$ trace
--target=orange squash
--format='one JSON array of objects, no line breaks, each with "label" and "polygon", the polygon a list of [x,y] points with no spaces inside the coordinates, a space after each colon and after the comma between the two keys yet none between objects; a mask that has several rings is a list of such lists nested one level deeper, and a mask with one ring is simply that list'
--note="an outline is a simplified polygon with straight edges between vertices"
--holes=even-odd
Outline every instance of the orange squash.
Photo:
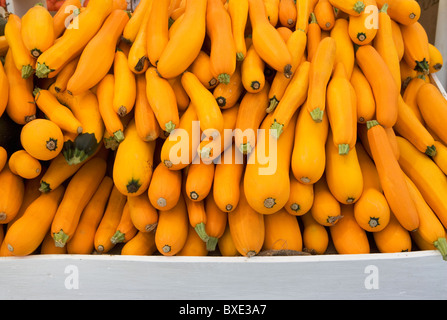
[{"label": "orange squash", "polygon": [[254,210],[249,204],[246,198],[243,185],[240,185],[240,191],[241,191],[239,204],[233,211],[228,213],[228,224],[232,240],[237,251],[243,256],[251,257],[257,255],[262,248],[265,237],[265,226],[264,222],[265,216]]},{"label": "orange squash", "polygon": [[401,137],[396,137],[400,151],[399,164],[404,172],[416,186],[428,204],[436,214],[438,218],[445,227],[447,224],[447,202],[445,196],[444,196],[447,185],[447,178],[443,172],[430,157],[416,149],[409,141]]},{"label": "orange squash", "polygon": [[25,189],[24,179],[21,176],[15,175],[9,168],[7,164],[0,173],[0,216],[0,224],[6,224],[13,220],[19,211],[24,197]]},{"label": "orange squash", "polygon": [[60,103],[54,95],[48,90],[36,88],[33,93],[36,104],[43,113],[53,122],[61,129],[67,132],[78,134],[82,133],[83,129],[81,122],[73,115],[72,111]]},{"label": "orange squash", "polygon": [[215,137],[204,136],[199,145],[197,149],[197,154],[201,159],[205,163],[210,164],[211,162],[215,163],[219,163],[223,152],[231,146],[233,142],[233,134],[229,134],[229,132],[233,132],[235,128],[236,124],[239,107],[237,104],[235,107],[228,109],[223,110],[222,113],[224,120],[224,133],[219,136]]},{"label": "orange squash", "polygon": [[223,129],[224,123],[222,113],[218,105],[216,100],[211,92],[203,86],[203,85],[193,73],[187,71],[183,73],[181,81],[184,88],[190,98],[196,112],[198,119],[200,122],[200,127],[205,135],[214,137],[223,133]]},{"label": "orange squash", "polygon": [[69,24],[75,17],[79,15],[82,5],[80,0],[67,0],[63,2],[63,3],[56,13],[54,14],[53,18],[53,22],[54,38],[57,39],[62,35]]},{"label": "orange squash", "polygon": [[394,127],[394,130],[401,136],[405,138],[412,143],[420,151],[432,157],[436,155],[435,139],[433,137],[424,125],[418,120],[416,115],[413,111],[405,102],[401,96],[399,96],[398,109],[398,118]]},{"label": "orange squash", "polygon": [[205,51],[201,50],[189,69],[192,73],[196,75],[200,81],[207,89],[211,89],[217,86],[219,82],[214,75],[211,70],[210,62],[210,56]]},{"label": "orange squash", "polygon": [[57,75],[54,84],[54,90],[58,93],[66,91],[68,81],[71,78],[75,71],[79,60],[79,56],[78,56],[66,64]]},{"label": "orange squash", "polygon": [[376,119],[383,127],[393,127],[397,119],[398,107],[398,98],[399,92],[392,74],[384,60],[375,48],[371,45],[367,45],[363,46],[360,46],[356,52],[356,60],[359,66],[371,85],[376,103]]},{"label": "orange squash", "polygon": [[325,148],[329,130],[329,123],[327,113],[322,114],[322,122],[315,122],[308,111],[307,107],[305,104],[298,112],[298,116],[295,128],[295,134],[291,162],[291,170],[296,179],[302,183],[309,184],[314,184],[321,178],[324,173],[326,162],[326,153]]},{"label": "orange squash", "polygon": [[404,54],[403,58],[412,70],[413,69],[424,74],[428,74],[430,66],[430,57],[429,42],[427,33],[425,29],[420,22],[416,22],[409,25],[401,25],[401,30],[404,43]]},{"label": "orange squash", "polygon": [[357,98],[355,90],[350,82],[343,63],[338,62],[332,77],[327,88],[327,112],[332,134],[333,143],[338,149],[339,155],[347,155],[355,146],[357,138]]},{"label": "orange squash", "polygon": [[113,186],[103,215],[101,220],[96,230],[94,237],[94,248],[97,253],[106,253],[110,251],[115,245],[110,240],[113,235],[116,231],[116,229],[122,217],[124,208],[127,202],[127,197],[120,192],[115,186]]},{"label": "orange squash", "polygon": [[412,249],[412,245],[410,232],[403,227],[393,213],[391,214],[390,221],[386,228],[385,227],[382,231],[373,233],[373,238],[378,249],[382,253],[410,252]]},{"label": "orange squash", "polygon": [[22,17],[22,21],[21,34],[23,42],[25,46],[33,57],[36,58],[46,50],[52,46],[55,40],[53,18],[49,11],[42,4],[36,4],[28,10]]},{"label": "orange squash", "polygon": [[136,83],[135,74],[129,69],[128,64],[127,56],[124,52],[120,50],[116,50],[113,62],[113,66],[115,83],[115,90],[113,100],[113,107],[114,111],[122,117],[126,115],[132,111],[134,107],[136,99]]},{"label": "orange squash", "polygon": [[155,241],[157,249],[162,255],[169,256],[176,255],[184,246],[187,240],[190,226],[188,219],[188,213],[183,196],[181,196],[175,207],[169,210],[160,212],[158,225],[155,234]]},{"label": "orange squash", "polygon": [[288,28],[292,28],[295,26],[297,19],[297,13],[296,4],[294,0],[281,0],[279,3],[279,21],[281,25]]},{"label": "orange squash", "polygon": [[377,0],[377,4],[381,9],[386,2],[389,6],[388,10],[391,18],[400,24],[405,25],[413,24],[417,22],[421,15],[421,8],[419,3],[415,0],[395,0],[391,1],[381,0]]},{"label": "orange squash", "polygon": [[22,78],[27,79],[34,73],[35,65],[35,60],[32,56],[31,53],[25,45],[21,35],[22,22],[20,17],[12,13],[8,16],[8,20],[5,26],[4,33],[9,46],[9,51],[12,57],[14,65]]},{"label": "orange squash", "polygon": [[343,218],[334,225],[329,228],[332,240],[333,240],[334,246],[338,254],[366,254],[370,253],[370,246],[366,231],[359,226],[354,217],[354,207],[351,205],[341,204],[341,213]]},{"label": "orange squash", "polygon": [[442,94],[436,86],[430,83],[426,83],[419,88],[417,95],[417,105],[421,113],[423,119],[427,127],[433,131],[444,143],[447,143],[447,136],[446,132],[443,127],[445,122],[447,118],[447,100]]},{"label": "orange squash", "polygon": [[417,96],[418,92],[422,85],[426,84],[425,78],[426,77],[422,75],[411,79],[406,86],[403,92],[402,97],[404,101],[407,105],[413,112],[417,118],[421,123],[425,125],[425,121],[423,119],[417,103]]},{"label": "orange squash", "polygon": [[213,192],[206,197],[205,202],[205,209],[207,216],[207,222],[205,226],[205,231],[208,236],[208,239],[206,243],[206,247],[208,251],[215,251],[219,240],[222,236],[225,230],[227,223],[227,212],[220,209],[214,200]]},{"label": "orange squash", "polygon": [[313,120],[320,123],[322,120],[324,111],[326,107],[326,91],[328,83],[331,77],[336,55],[336,42],[332,37],[328,37],[321,40],[314,55],[309,72],[309,85],[307,103],[307,109],[310,113]]},{"label": "orange squash", "polygon": [[200,256],[206,256],[208,255],[208,251],[206,247],[206,244],[199,236],[190,225],[189,228],[187,238],[185,243],[181,250],[175,255],[180,256],[191,256],[195,257]]},{"label": "orange squash", "polygon": [[134,122],[133,118],[126,128],[125,133],[126,138],[119,145],[115,155],[112,174],[115,185],[121,192],[127,196],[137,196],[147,191],[150,181],[152,175],[155,149],[155,141],[146,142],[140,138],[136,130],[135,120]]},{"label": "orange squash", "polygon": [[65,188],[61,186],[52,192],[47,194],[42,194],[30,204],[20,219],[17,220],[8,230],[5,236],[4,241],[9,251],[15,256],[24,256],[29,255],[37,249],[44,239],[47,234],[58,207],[64,194]]},{"label": "orange squash", "polygon": [[314,184],[314,201],[312,206],[310,212],[315,220],[320,224],[324,226],[331,226],[337,223],[341,219],[344,217],[341,214],[341,206],[340,202],[336,199],[329,189],[328,184],[324,175]]},{"label": "orange squash", "polygon": [[161,129],[157,119],[153,110],[148,100],[147,95],[147,87],[145,75],[136,75],[135,79],[136,83],[136,93],[134,111],[134,117],[138,134],[143,141],[154,141],[159,137],[161,133]]},{"label": "orange squash", "polygon": [[329,235],[328,231],[324,226],[320,224],[315,220],[310,212],[309,212],[300,217],[303,225],[303,230],[302,234],[303,240],[303,251],[308,252],[312,254],[324,254],[329,246]]},{"label": "orange squash", "polygon": [[175,93],[168,81],[159,75],[156,68],[151,66],[147,70],[145,74],[146,76],[146,89],[148,101],[156,117],[161,128],[168,133],[175,129],[179,124],[179,115]]},{"label": "orange squash", "polygon": [[200,142],[201,132],[197,125],[198,121],[197,113],[193,104],[190,104],[188,108],[185,110],[180,119],[179,130],[174,130],[164,141],[160,153],[160,160],[166,167],[172,170],[179,170],[188,166],[197,154],[197,148]]},{"label": "orange squash", "polygon": [[152,6],[153,0],[141,0],[135,8],[130,18],[123,31],[123,40],[131,44],[135,41],[137,35],[142,25],[146,13],[150,12]]},{"label": "orange squash", "polygon": [[393,33],[392,28],[391,19],[387,12],[388,4],[384,4],[381,9],[379,13],[379,28],[373,44],[375,48],[380,54],[387,65],[393,76],[397,86],[399,93],[401,89],[400,60],[397,49],[393,37]]},{"label": "orange squash", "polygon": [[329,30],[334,26],[335,22],[335,16],[334,9],[332,5],[329,1],[330,0],[318,0],[318,1],[315,6],[314,11],[314,12],[317,22],[322,30],[328,31]]},{"label": "orange squash", "polygon": [[349,22],[345,19],[340,18],[336,19],[334,27],[330,30],[330,36],[335,40],[336,46],[336,50],[334,64],[334,69],[336,68],[337,64],[341,62],[344,65],[346,74],[348,79],[351,79],[352,72],[355,62],[355,54],[354,45],[349,34]]},{"label": "orange squash", "polygon": [[70,241],[79,223],[81,214],[96,191],[105,175],[107,163],[101,158],[94,158],[89,161],[77,171],[70,181],[66,188],[64,195],[52,221],[51,228],[51,232],[56,246],[61,247],[65,246],[68,240]]},{"label": "orange squash", "polygon": [[288,201],[285,206],[285,210],[290,214],[298,216],[301,216],[305,214],[309,211],[313,204],[314,198],[314,188],[313,184],[306,184],[302,183],[295,178],[292,173],[290,176],[290,193]]},{"label": "orange squash", "polygon": [[221,0],[209,0],[207,5],[206,20],[206,24],[207,34],[210,40],[210,68],[212,73],[217,80],[222,83],[228,84],[231,76],[234,72],[236,68],[236,49],[232,31],[232,24],[230,15]]},{"label": "orange squash", "polygon": [[377,170],[384,194],[389,204],[390,209],[404,228],[409,231],[413,231],[417,229],[419,225],[419,220],[416,208],[410,196],[406,183],[402,169],[394,154],[386,133],[384,129],[378,122],[373,120],[367,123],[368,127],[367,135],[373,159],[376,166]]},{"label": "orange squash", "polygon": [[242,81],[241,72],[241,63],[238,63],[235,71],[230,78],[230,84],[219,83],[213,90],[213,95],[215,98],[219,107],[222,109],[228,109],[236,105],[241,97],[245,91]]},{"label": "orange squash", "polygon": [[109,240],[114,244],[125,243],[132,239],[136,234],[138,230],[133,223],[130,212],[129,207],[129,202],[126,202],[125,206],[124,206],[122,215],[120,221],[117,226],[115,232]]},{"label": "orange squash", "polygon": [[257,142],[258,132],[259,127],[266,115],[266,110],[268,106],[268,99],[269,85],[267,85],[259,93],[254,93],[246,92],[240,103],[235,126],[235,146],[242,154],[250,154],[253,150]]},{"label": "orange squash", "polygon": [[272,114],[273,120],[270,127],[270,129],[274,131],[270,133],[276,138],[279,138],[282,132],[287,129],[290,121],[296,112],[306,100],[309,84],[309,72],[311,63],[305,60],[298,68],[277,106]]},{"label": "orange squash", "polygon": [[249,0],[249,16],[252,28],[252,34],[253,46],[263,60],[274,69],[280,72],[283,72],[286,77],[291,77],[292,75],[291,68],[292,58],[289,51],[288,51],[286,43],[274,26],[269,21],[266,14],[265,7],[262,0]]},{"label": "orange squash", "polygon": [[332,132],[329,132],[328,140],[326,144],[326,166],[325,173],[328,186],[331,192],[338,201],[343,204],[352,204],[358,201],[363,191],[363,178],[355,146],[346,155],[340,154],[338,149],[333,142]]},{"label": "orange squash", "polygon": [[241,61],[245,58],[247,49],[246,45],[245,36],[245,32],[247,24],[248,18],[249,5],[248,0],[228,0],[228,12],[231,18],[233,38],[235,43],[236,55],[237,61]]},{"label": "orange squash", "polygon": [[[138,231],[145,232],[150,232],[155,230],[157,226],[159,217],[158,212],[155,208],[151,203],[147,193],[143,193],[137,196],[127,196],[127,201],[129,213],[132,224]],[[129,222],[128,225],[129,228]]]},{"label": "orange squash", "polygon": [[240,256],[240,253],[238,252],[231,235],[231,234],[228,222],[227,224],[224,233],[221,237],[218,242],[218,249],[222,256]]},{"label": "orange squash", "polygon": [[198,55],[202,47],[206,34],[206,18],[207,0],[187,0],[185,5],[185,10],[181,25],[178,28],[173,36],[169,40],[157,64],[157,69],[162,77],[167,78],[173,78],[179,75],[189,67]]},{"label": "orange squash", "polygon": [[365,8],[365,4],[364,1],[352,0],[329,0],[330,3],[336,8],[345,13],[346,13],[351,16],[358,16],[363,12]]},{"label": "orange squash", "polygon": [[150,62],[148,56],[148,26],[151,10],[152,5],[152,1],[150,1],[150,4],[146,4],[149,6],[143,14],[141,24],[137,30],[135,38],[131,44],[128,55],[128,65],[130,69],[136,74],[141,74],[145,72],[148,68],[150,66]]},{"label": "orange squash", "polygon": [[71,254],[92,254],[94,247],[94,237],[98,226],[104,214],[105,210],[113,185],[113,180],[105,175],[100,184],[81,214],[79,222],[71,240],[66,245],[67,252]]},{"label": "orange squash", "polygon": [[132,239],[125,243],[121,250],[121,255],[130,255],[145,256],[154,254],[157,250],[155,243],[155,232],[145,232],[139,231]]},{"label": "orange squash", "polygon": [[[272,138],[269,132],[268,127],[272,117],[270,113],[261,125],[261,129],[255,149],[248,158],[244,178],[244,188],[246,197],[249,204],[258,212],[262,214],[271,214],[277,211],[287,203],[290,193],[290,165],[296,120],[296,115],[291,119],[290,124],[279,139]],[[265,157],[268,153],[268,158]]]},{"label": "orange squash", "polygon": [[182,179],[182,175],[180,170],[169,170],[163,163],[159,163],[154,170],[148,190],[148,196],[151,203],[156,209],[161,211],[168,210],[174,207],[179,200],[181,191]]},{"label": "orange squash", "polygon": [[47,161],[55,158],[62,151],[63,145],[63,135],[61,129],[55,123],[50,120],[44,119],[36,119],[24,125],[21,130],[20,136],[20,140],[23,147],[30,155],[39,160]]},{"label": "orange squash", "polygon": [[11,154],[8,161],[8,165],[11,171],[15,174],[20,176],[25,179],[33,179],[37,177],[41,174],[42,166],[40,161],[30,155],[26,150],[21,149],[16,151]]},{"label": "orange squash", "polygon": [[149,17],[147,25],[147,52],[148,58],[152,66],[157,66],[157,63],[165,47],[169,40],[168,32],[169,12],[170,0],[163,0],[161,1],[153,1],[151,8]]},{"label": "orange squash", "polygon": [[189,166],[188,171],[186,177],[185,191],[188,198],[194,201],[200,201],[205,199],[211,190],[214,176],[215,164],[211,162],[212,163],[206,163],[197,158],[197,161],[193,161]]},{"label": "orange squash", "polygon": [[[375,38],[379,29],[376,28],[371,21],[371,16],[375,14],[374,9],[377,10],[376,1],[374,0],[365,0],[365,10],[361,12],[360,16],[351,16],[349,19],[349,29],[348,29],[350,37],[353,42],[358,45],[363,45],[370,44]],[[371,11],[370,8],[375,8]],[[374,7],[368,7],[372,5]]]},{"label": "orange squash", "polygon": [[87,44],[81,55],[75,71],[73,75],[67,83],[67,90],[74,95],[82,93],[98,84],[104,76],[108,73],[114,62],[116,46],[124,28],[129,19],[128,14],[122,10],[114,10],[106,19],[102,27],[92,39]]},{"label": "orange squash", "polygon": [[42,53],[37,60],[36,67],[36,74],[38,78],[43,78],[52,77],[67,63],[72,60],[75,56],[79,55],[92,38],[97,34],[106,19],[111,13],[113,6],[113,0],[102,0],[98,1],[93,1],[89,2],[86,8],[73,21],[69,28],[67,28],[62,37],[49,48]]},{"label": "orange squash", "polygon": [[375,114],[376,108],[374,96],[371,86],[366,78],[363,73],[357,65],[355,65],[352,73],[350,81],[352,86],[354,90],[357,101],[356,105],[357,107],[357,122],[363,124],[370,120],[372,120]]},{"label": "orange squash", "polygon": [[27,80],[23,78],[19,69],[15,66],[13,54],[11,50],[8,50],[5,59],[4,69],[9,85],[8,98],[5,110],[4,111],[15,123],[23,125],[36,118],[36,106],[34,102],[34,98],[32,93],[33,89],[33,78],[28,76]]},{"label": "orange squash", "polygon": [[246,55],[244,59],[241,63],[241,75],[242,83],[246,91],[252,93],[258,92],[263,89],[266,80],[264,75],[265,63],[261,58],[255,49],[253,45],[249,45]]},{"label": "orange squash", "polygon": [[[239,188],[244,169],[244,165],[243,160],[234,145],[225,150],[224,156],[222,157],[220,162],[215,165],[215,167],[212,191],[214,201],[219,209],[222,211],[229,212],[233,211],[237,207],[239,200],[240,192]],[[231,157],[230,159],[226,153],[231,152]]]},{"label": "orange squash", "polygon": [[444,227],[431,208],[427,203],[422,195],[416,186],[407,175],[406,177],[407,184],[411,195],[417,208],[420,220],[420,226],[416,232],[423,239],[427,242],[432,244],[439,250],[442,255],[445,261],[447,258],[447,245],[445,237],[445,231]]},{"label": "orange squash", "polygon": [[299,223],[297,217],[289,214],[284,208],[270,215],[264,216],[265,235],[263,247],[263,250],[287,250],[302,251],[303,245],[303,241]]},{"label": "orange squash", "polygon": [[308,61],[312,61],[312,59],[318,46],[318,45],[321,40],[321,28],[317,21],[314,13],[310,13],[310,21],[308,29],[307,38],[308,36],[307,47],[307,59]]},{"label": "orange squash", "polygon": [[[286,44],[292,56],[292,64],[291,71],[294,73],[304,59],[306,46],[308,41],[306,40],[308,39],[307,34],[300,30],[296,30],[291,33],[286,42]],[[291,78],[286,78],[282,72],[276,72],[274,77],[271,83],[269,94],[270,103],[267,109],[268,113],[273,112],[279,102],[282,98],[286,89],[291,81]]]},{"label": "orange squash", "polygon": [[[183,198],[185,202],[187,210],[189,224],[195,231],[204,242],[208,241],[209,237],[206,232],[207,214],[205,210],[205,200],[194,201],[187,197],[186,192],[183,192]],[[186,180],[186,177],[183,179]]]}]

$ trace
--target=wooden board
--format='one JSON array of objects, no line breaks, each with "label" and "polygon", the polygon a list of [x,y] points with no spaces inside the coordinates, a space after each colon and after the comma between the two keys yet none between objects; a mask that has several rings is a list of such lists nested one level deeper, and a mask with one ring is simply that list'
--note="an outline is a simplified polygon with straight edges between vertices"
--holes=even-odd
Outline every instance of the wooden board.
[{"label": "wooden board", "polygon": [[0,258],[0,300],[17,299],[124,299],[199,300],[208,299],[253,300],[352,299],[360,300],[379,299],[419,300],[428,299],[445,299],[447,295],[447,263],[437,251],[421,251],[409,253],[354,255],[339,255],[272,257],[180,257],[146,256],[78,255],[38,255],[21,258]]}]

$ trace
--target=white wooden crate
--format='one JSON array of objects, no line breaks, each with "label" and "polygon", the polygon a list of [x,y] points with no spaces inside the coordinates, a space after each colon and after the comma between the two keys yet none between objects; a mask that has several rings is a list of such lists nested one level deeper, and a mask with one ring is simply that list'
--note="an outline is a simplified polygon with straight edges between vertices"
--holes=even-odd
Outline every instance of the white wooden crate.
[{"label": "white wooden crate", "polygon": [[21,258],[0,258],[0,300],[21,299],[110,300],[119,299],[139,300],[286,300],[331,300],[335,299],[360,300],[393,299],[404,300],[447,299],[447,263],[437,251],[418,251],[420,252],[385,254],[270,257],[187,257],[96,255],[38,255]]},{"label": "white wooden crate", "polygon": [[[133,299],[202,300],[206,299],[253,300],[261,299],[282,300],[295,300],[318,299],[322,300],[345,299],[369,300],[384,299],[403,299],[414,300],[447,298],[447,263],[437,251],[417,251],[408,253],[352,255],[339,255],[271,257],[174,257],[152,256],[88,255],[36,255],[25,257],[0,257],[0,300],[23,299]],[[37,0],[9,0],[8,10],[22,16]],[[438,74],[431,79],[440,89],[446,98],[444,75]]]}]

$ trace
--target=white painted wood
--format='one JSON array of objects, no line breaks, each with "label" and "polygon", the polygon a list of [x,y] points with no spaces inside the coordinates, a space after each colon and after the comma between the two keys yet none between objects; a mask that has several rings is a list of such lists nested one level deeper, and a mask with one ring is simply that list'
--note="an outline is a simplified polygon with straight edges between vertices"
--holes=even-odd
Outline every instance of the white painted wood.
[{"label": "white painted wood", "polygon": [[[435,45],[441,52],[443,56],[445,62],[447,59],[447,36],[445,32],[447,29],[447,1],[439,1],[438,13],[437,26],[437,30],[440,31],[436,33]],[[447,68],[444,66],[441,70],[436,73],[440,81],[445,89],[447,86]]]},{"label": "white painted wood", "polygon": [[[267,257],[187,257],[96,255],[37,255],[20,258],[0,258],[0,300],[17,299],[125,299],[202,300],[232,299],[241,300],[264,299],[276,300],[329,299],[355,299],[359,300],[380,299],[445,299],[447,295],[447,263],[437,251],[421,251],[417,252],[388,254]],[[370,288],[374,283],[379,286]],[[69,288],[77,284],[77,288]]]}]

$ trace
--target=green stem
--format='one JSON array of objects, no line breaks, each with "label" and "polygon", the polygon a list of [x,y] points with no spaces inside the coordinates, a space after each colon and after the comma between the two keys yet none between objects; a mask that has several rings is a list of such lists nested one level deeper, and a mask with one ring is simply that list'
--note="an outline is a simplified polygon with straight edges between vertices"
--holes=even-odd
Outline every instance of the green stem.
[{"label": "green stem", "polygon": [[206,245],[207,251],[215,251],[216,247],[217,247],[218,239],[219,238],[213,237],[209,237],[208,242],[207,240]]},{"label": "green stem", "polygon": [[45,63],[42,64],[38,62],[37,64],[36,71],[36,76],[39,78],[47,78],[49,73],[52,71],[50,68],[45,65]]},{"label": "green stem", "polygon": [[317,108],[311,111],[310,114],[312,118],[315,122],[322,122],[324,111],[317,107]]},{"label": "green stem", "polygon": [[114,131],[113,135],[116,141],[119,143],[123,141],[125,137],[124,138],[124,134],[123,131],[119,130],[115,132]]},{"label": "green stem", "polygon": [[271,131],[270,132],[271,136],[272,136],[277,139],[279,139],[280,136],[283,131],[283,129],[284,125],[277,122],[276,119],[275,119],[273,124],[270,127]]},{"label": "green stem", "polygon": [[353,9],[356,12],[360,14],[365,8],[365,3],[364,5],[363,1],[357,1],[354,6]]},{"label": "green stem", "polygon": [[66,243],[68,240],[69,236],[61,229],[58,233],[53,233],[53,237],[55,246],[58,247],[64,247]]},{"label": "green stem", "polygon": [[118,230],[117,230],[114,235],[110,239],[113,244],[121,243],[124,242],[125,238],[125,234]]},{"label": "green stem", "polygon": [[239,61],[243,61],[244,59],[245,58],[243,53],[242,52],[238,52],[236,55],[236,60]]},{"label": "green stem", "polygon": [[446,238],[438,238],[438,240],[434,242],[434,246],[439,250],[443,258],[443,260],[447,261],[447,243]]},{"label": "green stem", "polygon": [[266,110],[267,113],[269,113],[273,112],[276,108],[279,102],[279,100],[275,97],[277,96],[275,96],[271,98],[270,101],[268,108]]},{"label": "green stem", "polygon": [[349,148],[350,150],[349,144],[340,144],[338,145],[339,149],[339,155],[347,155],[349,152]]},{"label": "green stem", "polygon": [[229,84],[230,80],[230,75],[228,74],[219,74],[217,78],[219,82],[225,84]]},{"label": "green stem", "polygon": [[437,152],[436,147],[434,145],[427,147],[427,148],[425,152],[428,156],[432,157],[436,156]]},{"label": "green stem", "polygon": [[422,61],[416,61],[416,65],[415,70],[424,74],[429,74],[429,64],[425,57],[424,58]]},{"label": "green stem", "polygon": [[21,76],[23,79],[27,79],[33,74],[34,70],[32,66],[30,65],[25,65],[27,66],[23,66],[21,70]]},{"label": "green stem", "polygon": [[202,223],[197,224],[194,229],[202,240],[206,242],[208,241],[209,237],[206,233],[205,228],[205,223],[202,222]]},{"label": "green stem", "polygon": [[369,120],[371,121],[367,121],[366,126],[367,124],[367,128],[368,130],[377,125],[379,125],[379,122],[376,120]]},{"label": "green stem", "polygon": [[51,191],[50,185],[47,182],[43,181],[42,181],[39,188],[39,191],[43,193],[47,193]]},{"label": "green stem", "polygon": [[246,142],[248,143],[241,144],[239,148],[240,152],[243,154],[248,154],[252,152],[252,148],[250,144],[250,143]]},{"label": "green stem", "polygon": [[381,9],[380,8],[380,12],[385,13],[387,13],[388,7],[389,7],[387,3],[384,3]]},{"label": "green stem", "polygon": [[175,129],[176,125],[171,121],[169,121],[169,122],[165,124],[165,131],[169,133],[170,133]]}]

